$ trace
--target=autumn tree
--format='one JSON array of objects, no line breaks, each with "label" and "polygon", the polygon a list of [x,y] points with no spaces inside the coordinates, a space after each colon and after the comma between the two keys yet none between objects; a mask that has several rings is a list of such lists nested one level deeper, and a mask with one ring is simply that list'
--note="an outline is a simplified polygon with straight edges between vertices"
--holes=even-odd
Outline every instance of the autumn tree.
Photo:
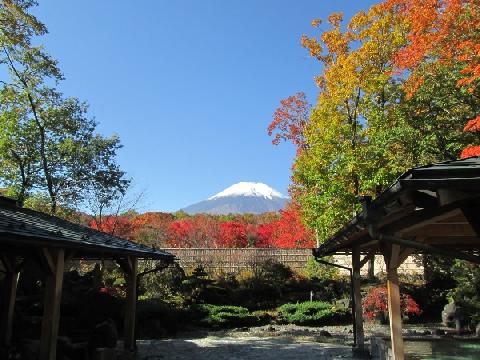
[{"label": "autumn tree", "polygon": [[[409,97],[418,96],[418,91],[429,87],[424,83],[442,74],[455,82],[460,89],[452,91],[461,92],[463,101],[457,102],[453,105],[458,109],[459,105],[463,106],[463,115],[468,116],[455,132],[458,133],[463,127],[466,133],[476,132],[479,121],[478,113],[480,93],[478,86],[480,77],[480,12],[480,4],[473,0],[431,0],[425,1],[403,0],[388,0],[385,4],[405,19],[409,27],[406,44],[395,54],[394,61],[399,68],[407,71],[407,80],[406,85]],[[461,153],[462,158],[471,156],[480,155],[480,145],[469,145]],[[465,136],[463,137],[478,144],[480,138],[476,136]],[[449,105],[442,104],[443,108],[449,111]],[[440,83],[441,88],[445,89],[450,87]],[[455,118],[459,111],[449,116]]]},{"label": "autumn tree", "polygon": [[310,116],[311,106],[307,100],[305,95],[302,91],[298,93],[280,101],[280,105],[274,112],[272,121],[268,127],[268,136],[274,136],[272,143],[277,146],[282,140],[292,142],[296,147],[300,149],[305,145],[304,130]]},{"label": "autumn tree", "polygon": [[[313,248],[315,245],[315,241],[313,233],[303,223],[300,214],[300,209],[298,205],[290,204],[287,208],[280,211],[280,219],[269,224],[272,232],[270,235],[271,238],[270,242],[270,246],[276,248]],[[263,232],[266,230],[262,227]]]},{"label": "autumn tree", "polygon": [[[407,145],[403,140],[400,122],[396,120],[395,104],[398,100],[399,81],[393,75],[392,55],[404,42],[402,20],[378,4],[366,12],[361,12],[354,16],[345,29],[342,14],[332,14],[328,19],[329,29],[321,33],[319,37],[302,36],[301,44],[323,65],[323,72],[315,79],[320,91],[316,104],[304,129],[305,150],[296,157],[293,169],[292,197],[302,206],[302,214],[307,223],[317,231],[321,240],[326,239],[359,209],[357,198],[360,194],[374,194],[391,181],[404,165],[411,163],[411,159],[402,159],[398,156]],[[314,20],[312,24],[316,29],[321,24],[320,20]]]}]

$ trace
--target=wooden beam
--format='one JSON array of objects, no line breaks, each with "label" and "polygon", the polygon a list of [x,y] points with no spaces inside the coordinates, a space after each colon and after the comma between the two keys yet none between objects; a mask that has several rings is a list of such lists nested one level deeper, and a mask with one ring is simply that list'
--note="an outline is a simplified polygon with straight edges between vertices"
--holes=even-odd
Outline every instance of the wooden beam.
[{"label": "wooden beam", "polygon": [[0,316],[0,346],[7,347],[9,346],[11,341],[13,321],[17,287],[18,273],[16,263],[16,256],[2,256],[2,261],[6,269],[2,292],[2,300],[1,298],[2,306]]},{"label": "wooden beam", "polygon": [[463,252],[452,249],[444,249],[436,247],[431,246],[420,242],[409,240],[402,239],[398,237],[392,236],[385,234],[379,234],[379,239],[384,242],[389,243],[420,250],[434,254],[442,255],[448,257],[460,259],[468,261],[474,263],[480,264],[480,257],[478,256]]},{"label": "wooden beam", "polygon": [[424,227],[408,231],[403,231],[402,234],[403,237],[419,236],[426,237],[435,237],[448,236],[450,235],[458,237],[466,236],[467,237],[473,237],[477,235],[472,227],[467,223],[461,224],[437,223],[433,223],[424,226]]},{"label": "wooden beam", "polygon": [[60,316],[60,306],[63,282],[64,266],[64,249],[49,249],[45,248],[43,253],[48,253],[53,269],[53,273],[46,275],[44,301],[43,307],[44,307],[42,322],[40,345],[40,360],[55,360]]},{"label": "wooden beam", "polygon": [[124,334],[124,345],[125,349],[130,350],[135,350],[136,345],[135,340],[135,329],[136,311],[137,293],[137,289],[138,259],[135,257],[130,257],[127,264],[131,265],[131,271],[125,273],[126,281],[126,298],[125,311]]},{"label": "wooden beam", "polygon": [[393,358],[395,360],[404,360],[404,347],[402,333],[402,326],[401,309],[399,285],[397,268],[388,266],[387,269],[387,279],[388,301],[389,318],[391,339]]},{"label": "wooden beam", "polygon": [[375,249],[370,249],[368,252],[360,262],[360,268],[362,268],[375,254]]},{"label": "wooden beam", "polygon": [[442,221],[456,216],[461,214],[461,210],[451,205],[446,205],[446,206],[433,209],[418,210],[411,215],[387,226],[386,228],[382,228],[381,232],[387,232],[400,234],[409,233],[424,226]]},{"label": "wooden beam", "polygon": [[362,350],[364,349],[364,337],[363,320],[362,301],[360,287],[361,276],[360,275],[360,250],[357,246],[352,249],[352,280],[353,296],[354,308],[353,310],[355,318],[355,327],[354,331],[356,336],[356,341],[357,349]]}]

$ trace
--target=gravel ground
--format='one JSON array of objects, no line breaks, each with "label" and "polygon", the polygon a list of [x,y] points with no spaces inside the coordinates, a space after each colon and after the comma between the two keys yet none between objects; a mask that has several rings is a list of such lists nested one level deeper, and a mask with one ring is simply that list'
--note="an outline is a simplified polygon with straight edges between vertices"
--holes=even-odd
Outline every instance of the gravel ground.
[{"label": "gravel ground", "polygon": [[[162,340],[139,340],[137,359],[144,360],[233,360],[239,359],[252,360],[276,360],[299,359],[305,360],[332,359],[356,359],[352,354],[353,337],[352,332],[352,326],[302,327],[291,325],[266,325],[268,326],[215,331],[209,331],[197,329],[181,334],[175,338]],[[407,324],[404,328],[404,335],[413,337],[426,335],[431,336],[435,329],[440,329],[439,324],[433,324],[411,325]],[[389,336],[389,325],[381,325],[365,322],[365,336]]]}]

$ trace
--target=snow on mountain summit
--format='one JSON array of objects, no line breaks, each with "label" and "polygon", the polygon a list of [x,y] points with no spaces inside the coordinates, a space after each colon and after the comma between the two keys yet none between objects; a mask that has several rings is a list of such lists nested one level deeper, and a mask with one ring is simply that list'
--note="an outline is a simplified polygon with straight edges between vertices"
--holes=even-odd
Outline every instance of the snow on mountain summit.
[{"label": "snow on mountain summit", "polygon": [[262,197],[266,199],[279,198],[287,198],[279,192],[275,190],[267,185],[263,183],[247,182],[240,182],[233,185],[213,196],[207,200],[211,200],[220,198],[225,197],[250,196]]}]

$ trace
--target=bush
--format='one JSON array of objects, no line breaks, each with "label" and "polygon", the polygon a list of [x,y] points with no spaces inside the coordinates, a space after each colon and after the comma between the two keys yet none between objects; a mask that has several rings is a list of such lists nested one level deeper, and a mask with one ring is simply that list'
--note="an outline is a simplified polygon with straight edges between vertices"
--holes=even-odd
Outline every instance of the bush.
[{"label": "bush", "polygon": [[243,307],[236,306],[222,305],[203,304],[197,306],[197,309],[201,314],[200,324],[211,327],[225,327],[248,326],[258,323],[259,319],[250,313],[249,310]]},{"label": "bush", "polygon": [[185,300],[184,289],[182,283],[186,278],[184,270],[176,263],[170,265],[162,271],[149,273],[142,277],[141,283],[140,293],[147,298],[154,299],[161,298],[168,303],[173,305],[182,306]]},{"label": "bush", "polygon": [[[339,268],[331,266],[317,262],[314,258],[309,258],[306,264],[303,272],[304,276],[308,279],[322,279],[329,280],[338,278],[339,274]],[[333,262],[333,257],[328,257],[323,259],[329,262]]]},{"label": "bush", "polygon": [[456,282],[456,288],[451,291],[449,295],[457,304],[462,307],[465,317],[464,321],[466,325],[470,325],[474,329],[480,321],[480,266],[477,264],[469,263],[461,260],[457,260],[452,268],[454,278]]},{"label": "bush", "polygon": [[351,314],[349,309],[337,309],[329,303],[320,301],[315,301],[311,302],[306,302],[295,304],[290,303],[282,305],[278,309],[279,320],[282,322],[290,323],[298,325],[309,325],[316,326],[333,325],[349,323],[351,319]]},{"label": "bush", "polygon": [[[370,319],[377,318],[386,319],[388,312],[388,303],[387,288],[384,286],[380,286],[371,288],[362,305],[363,307],[363,313]],[[404,316],[411,315],[419,316],[421,313],[421,309],[414,299],[409,295],[405,294],[401,294],[401,311]]]},{"label": "bush", "polygon": [[168,334],[174,334],[177,330],[179,323],[178,319],[179,315],[177,311],[165,302],[159,299],[140,299],[137,304],[137,314],[136,312],[138,326],[137,327],[138,336],[141,338],[159,338]]}]

